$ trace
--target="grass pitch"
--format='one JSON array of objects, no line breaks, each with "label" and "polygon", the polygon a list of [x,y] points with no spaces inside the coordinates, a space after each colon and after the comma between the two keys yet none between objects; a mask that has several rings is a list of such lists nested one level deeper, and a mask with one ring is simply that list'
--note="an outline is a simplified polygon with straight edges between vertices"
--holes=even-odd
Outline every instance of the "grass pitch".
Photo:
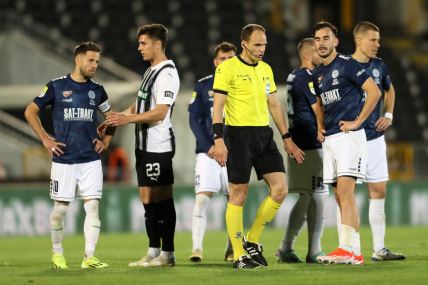
[{"label": "grass pitch", "polygon": [[[53,284],[57,285],[74,284],[171,284],[178,285],[205,284],[252,284],[256,285],[281,284],[361,284],[428,284],[428,227],[397,227],[387,229],[387,245],[391,250],[405,253],[407,257],[405,261],[383,262],[371,262],[371,235],[368,228],[363,228],[361,232],[363,251],[366,263],[364,266],[303,264],[279,264],[275,261],[274,253],[283,236],[283,230],[266,230],[262,237],[265,255],[270,266],[250,271],[239,271],[231,268],[231,264],[222,261],[226,242],[226,234],[222,232],[207,232],[204,244],[204,261],[199,264],[192,264],[187,260],[191,250],[191,233],[177,233],[176,238],[176,250],[177,266],[170,268],[128,268],[127,263],[138,259],[145,253],[147,243],[145,233],[137,234],[102,234],[97,249],[97,256],[101,261],[109,263],[110,267],[105,269],[80,269],[84,244],[83,235],[66,236],[64,242],[65,253],[70,269],[63,271],[54,270],[50,262],[50,237],[0,237],[0,284]],[[337,235],[335,229],[326,229],[323,239],[323,248],[326,253],[337,247]],[[306,256],[306,232],[303,231],[296,244],[296,251],[302,259]]]}]

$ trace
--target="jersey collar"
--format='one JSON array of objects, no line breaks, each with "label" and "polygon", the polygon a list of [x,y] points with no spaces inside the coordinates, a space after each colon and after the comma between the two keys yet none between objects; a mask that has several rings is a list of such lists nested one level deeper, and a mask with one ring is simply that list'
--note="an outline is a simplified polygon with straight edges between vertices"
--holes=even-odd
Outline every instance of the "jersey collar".
[{"label": "jersey collar", "polygon": [[258,62],[257,62],[253,64],[251,64],[245,61],[238,55],[237,56],[237,57],[240,61],[246,65],[254,67],[258,65]]}]

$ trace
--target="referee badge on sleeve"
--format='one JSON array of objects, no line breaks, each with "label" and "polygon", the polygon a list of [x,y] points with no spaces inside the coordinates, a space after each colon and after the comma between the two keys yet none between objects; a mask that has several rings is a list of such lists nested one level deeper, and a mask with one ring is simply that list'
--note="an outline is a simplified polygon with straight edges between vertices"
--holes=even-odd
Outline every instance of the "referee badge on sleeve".
[{"label": "referee badge on sleeve", "polygon": [[269,96],[270,94],[270,82],[267,82],[265,86],[265,90],[266,96]]}]

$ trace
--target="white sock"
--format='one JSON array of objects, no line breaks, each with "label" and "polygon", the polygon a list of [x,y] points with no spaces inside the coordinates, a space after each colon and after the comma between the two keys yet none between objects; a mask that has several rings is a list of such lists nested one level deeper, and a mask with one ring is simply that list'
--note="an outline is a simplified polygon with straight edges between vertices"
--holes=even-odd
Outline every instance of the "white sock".
[{"label": "white sock", "polygon": [[156,248],[150,247],[149,246],[147,254],[152,257],[156,257],[160,255],[160,248]]},{"label": "white sock", "polygon": [[385,234],[385,199],[370,199],[369,208],[369,221],[372,233],[373,241],[373,250],[376,252],[384,248],[385,246],[384,242]]},{"label": "white sock", "polygon": [[325,217],[324,208],[328,195],[325,193],[315,193],[311,195],[310,202],[308,208],[307,214],[308,236],[308,255],[312,256],[322,251],[321,246],[321,239],[323,232]]},{"label": "white sock", "polygon": [[341,232],[340,243],[339,247],[345,250],[352,252],[352,247],[355,233],[355,229],[352,227],[348,225],[342,224],[341,227]]},{"label": "white sock", "polygon": [[98,209],[99,201],[95,199],[84,202],[84,207],[86,214],[84,225],[85,247],[85,258],[89,258],[94,256],[95,248],[99,237],[100,229],[100,225],[101,225],[98,214]]},{"label": "white sock", "polygon": [[336,217],[337,229],[339,244],[341,243],[341,233],[342,227],[341,229],[342,224],[341,215],[341,211],[339,205],[337,205]]},{"label": "white sock", "polygon": [[210,202],[210,197],[204,194],[196,194],[194,207],[193,211],[192,222],[192,232],[193,250],[202,250],[204,234],[205,234],[207,221],[206,212],[208,206]]},{"label": "white sock", "polygon": [[352,251],[353,251],[355,256],[360,256],[361,254],[361,247],[360,236],[359,232],[357,232],[355,231],[354,233],[352,247]]},{"label": "white sock", "polygon": [[52,248],[54,253],[64,254],[63,253],[63,249],[62,245],[63,235],[64,222],[64,218],[68,209],[69,204],[59,203],[55,201],[54,203],[54,207],[52,211],[50,216],[51,234]]},{"label": "white sock", "polygon": [[289,220],[285,235],[279,249],[282,251],[289,250],[293,249],[295,241],[306,220],[306,215],[310,198],[310,196],[306,194],[300,194],[298,199],[292,209],[290,213]]}]

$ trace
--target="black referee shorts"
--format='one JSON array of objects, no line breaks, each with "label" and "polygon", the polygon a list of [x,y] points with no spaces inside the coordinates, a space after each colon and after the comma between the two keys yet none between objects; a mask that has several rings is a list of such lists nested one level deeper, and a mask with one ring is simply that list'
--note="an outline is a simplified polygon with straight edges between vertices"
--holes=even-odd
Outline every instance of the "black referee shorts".
[{"label": "black referee shorts", "polygon": [[273,139],[273,132],[271,128],[267,126],[259,127],[243,127],[227,126],[225,134],[225,143],[228,150],[227,169],[229,182],[236,184],[245,184],[249,182],[251,173],[251,168],[254,167],[259,181],[265,173],[281,172],[285,173],[283,159]]},{"label": "black referee shorts", "polygon": [[135,149],[136,163],[137,178],[139,187],[151,187],[167,185],[172,185],[174,182],[173,168],[172,161],[174,155],[173,152],[156,153],[152,152],[148,152],[137,149]]}]

